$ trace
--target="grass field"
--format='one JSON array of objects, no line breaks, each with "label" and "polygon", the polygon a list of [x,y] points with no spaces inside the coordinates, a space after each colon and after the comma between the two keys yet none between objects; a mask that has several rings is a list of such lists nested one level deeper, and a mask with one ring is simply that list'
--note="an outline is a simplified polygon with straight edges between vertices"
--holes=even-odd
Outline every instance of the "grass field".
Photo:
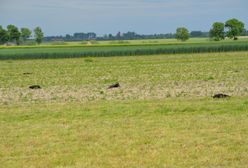
[{"label": "grass field", "polygon": [[[226,53],[180,54],[146,56],[98,57],[62,59],[10,60],[0,61],[0,135],[0,162],[2,167],[107,167],[151,167],[180,168],[189,167],[222,168],[227,167],[242,168],[247,167],[248,161],[248,52],[230,52]],[[215,100],[211,96],[216,93],[226,93],[232,98]],[[120,82],[121,88],[107,89],[107,87],[115,82]],[[34,84],[39,84],[43,88],[39,90],[31,90],[27,87]]]},{"label": "grass field", "polygon": [[[208,42],[214,43],[214,41],[212,41],[208,38],[190,38],[188,41],[184,42],[179,41],[175,39],[151,39],[133,40],[125,40],[101,41],[92,41],[92,44],[91,41],[83,42],[82,41],[78,42],[60,42],[62,44],[59,45],[69,45],[73,46],[78,45],[113,45],[117,44],[128,45],[134,45],[153,44],[180,44],[200,43],[210,43]],[[59,42],[55,42],[57,41],[53,42],[46,42],[42,44],[42,46],[57,45]],[[238,41],[248,41],[248,37],[244,36],[241,37],[240,36]],[[220,42],[222,43],[229,42],[233,42],[233,40],[231,39],[226,39],[223,41]]]}]

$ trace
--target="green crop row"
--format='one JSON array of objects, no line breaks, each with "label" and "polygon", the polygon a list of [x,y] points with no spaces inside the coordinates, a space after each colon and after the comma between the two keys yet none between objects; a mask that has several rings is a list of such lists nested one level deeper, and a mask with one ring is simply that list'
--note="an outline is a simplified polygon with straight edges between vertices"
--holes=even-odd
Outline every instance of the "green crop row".
[{"label": "green crop row", "polygon": [[245,42],[241,43],[229,43],[223,44],[225,43],[217,44],[196,44],[174,45],[153,45],[123,46],[87,47],[74,47],[68,48],[70,47],[62,48],[64,47],[58,48],[30,48],[8,49],[0,49],[0,60],[13,59],[32,59],[55,58],[72,58],[92,56],[99,56],[103,57],[112,56],[123,56],[146,55],[170,54],[189,53],[195,53],[218,52],[241,51],[248,51],[248,43]]}]

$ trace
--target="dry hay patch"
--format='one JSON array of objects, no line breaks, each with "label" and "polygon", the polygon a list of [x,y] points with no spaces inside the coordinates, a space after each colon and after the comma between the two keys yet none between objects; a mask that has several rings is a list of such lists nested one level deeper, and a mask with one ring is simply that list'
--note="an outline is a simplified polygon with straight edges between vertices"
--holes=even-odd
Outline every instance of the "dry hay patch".
[{"label": "dry hay patch", "polygon": [[58,86],[44,87],[38,90],[31,90],[27,88],[15,87],[17,88],[0,88],[0,102],[3,103],[32,102],[42,101],[49,102],[57,102],[78,101],[82,102],[102,100],[121,100],[138,99],[136,100],[160,99],[172,97],[210,97],[216,93],[220,93],[219,92],[234,96],[248,96],[248,82],[230,82],[202,81],[163,81],[165,82],[156,83],[148,82],[135,84],[131,83],[120,83],[121,87],[112,89],[108,89],[109,84],[90,84],[78,86]]}]

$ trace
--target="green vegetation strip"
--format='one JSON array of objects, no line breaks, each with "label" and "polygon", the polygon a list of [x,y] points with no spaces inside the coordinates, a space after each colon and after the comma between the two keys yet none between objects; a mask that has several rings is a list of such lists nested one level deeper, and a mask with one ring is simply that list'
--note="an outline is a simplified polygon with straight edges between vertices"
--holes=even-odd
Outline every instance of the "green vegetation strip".
[{"label": "green vegetation strip", "polygon": [[72,47],[64,46],[49,48],[10,48],[0,49],[0,60],[13,59],[31,59],[54,58],[72,58],[92,56],[98,56],[102,57],[113,56],[123,56],[146,55],[168,54],[191,53],[197,53],[218,52],[241,51],[248,51],[248,42],[234,42],[232,43],[219,43],[193,44],[161,45],[163,44],[157,45],[136,45],[124,46],[126,45],[120,46],[103,46],[81,47]]}]

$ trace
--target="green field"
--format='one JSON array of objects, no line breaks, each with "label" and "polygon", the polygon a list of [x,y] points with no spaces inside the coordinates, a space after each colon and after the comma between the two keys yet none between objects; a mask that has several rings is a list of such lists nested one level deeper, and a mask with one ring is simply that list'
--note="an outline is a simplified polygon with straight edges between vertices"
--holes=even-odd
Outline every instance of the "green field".
[{"label": "green field", "polygon": [[[182,54],[172,54],[147,56],[97,57],[58,59],[0,60],[0,67],[0,163],[1,167],[68,167],[72,168],[93,167],[123,167],[127,168],[134,167],[179,168],[190,167],[219,168],[223,167],[242,168],[247,167],[248,161],[248,52],[224,52],[220,53]],[[226,93],[232,98],[215,100],[211,97],[216,93]],[[119,82],[122,87],[114,89],[106,89],[115,82]],[[29,85],[39,84],[43,89],[35,90],[30,90]],[[9,49],[13,53],[19,49]]]},{"label": "green field", "polygon": [[[175,39],[151,39],[133,40],[122,40],[104,41],[88,41],[70,42],[63,42],[59,41],[49,42],[45,42],[41,45],[44,47],[52,45],[68,45],[73,46],[78,45],[82,46],[83,45],[119,45],[117,44],[126,45],[134,45],[153,44],[181,44],[201,43],[210,43],[208,42],[214,43],[214,41],[212,41],[208,38],[190,38],[188,41],[184,42],[179,41]],[[233,40],[231,39],[225,39],[224,41],[218,42],[216,43],[220,43],[233,42]],[[248,41],[248,38],[246,37],[240,37],[238,41]]]},{"label": "green field", "polygon": [[61,43],[64,45],[54,45],[50,43],[44,45],[38,46],[0,46],[0,60],[17,59],[34,59],[57,58],[77,58],[93,56],[97,57],[122,56],[150,55],[172,54],[189,53],[204,53],[223,52],[244,51],[248,51],[248,39],[241,39],[237,41],[227,40],[219,42],[213,41],[209,41],[209,39],[201,38],[203,39],[193,39],[187,42],[181,42],[174,40],[166,39],[150,40],[146,40],[112,41],[101,41],[90,45],[86,44],[74,43]]}]

